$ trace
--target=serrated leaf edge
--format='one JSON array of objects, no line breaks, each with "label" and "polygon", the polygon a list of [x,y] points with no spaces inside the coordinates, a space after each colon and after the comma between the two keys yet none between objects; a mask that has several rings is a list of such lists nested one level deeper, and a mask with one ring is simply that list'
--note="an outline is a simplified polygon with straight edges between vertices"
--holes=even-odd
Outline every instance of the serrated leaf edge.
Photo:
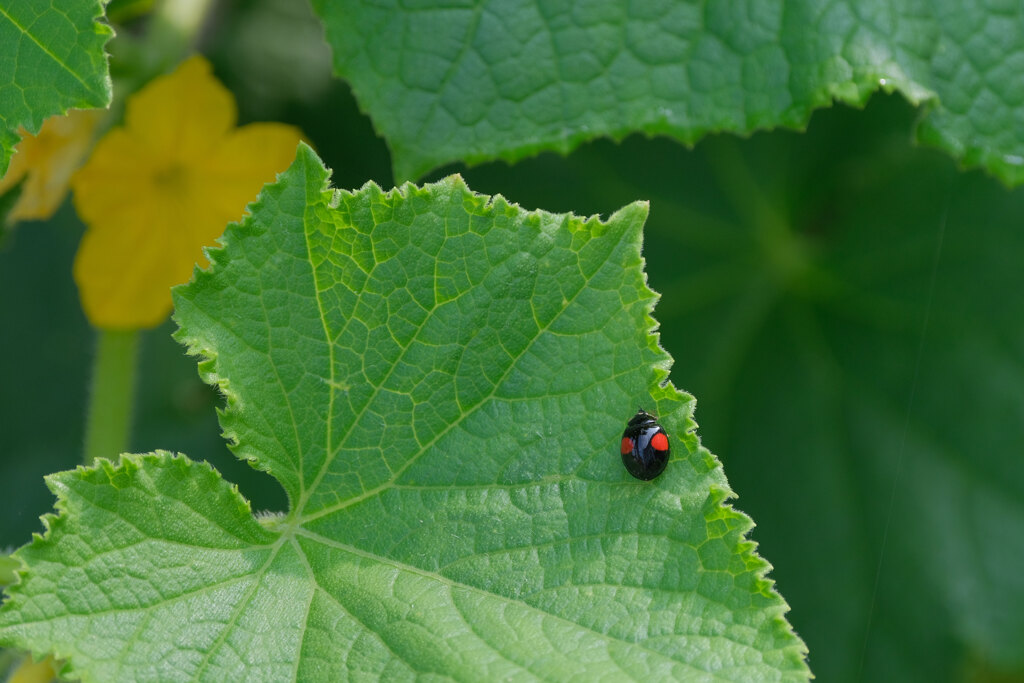
[{"label": "serrated leaf edge", "polygon": [[[183,454],[160,450],[142,454],[122,453],[116,462],[100,457],[91,465],[79,465],[73,470],[60,471],[43,477],[47,486],[56,497],[54,511],[40,516],[44,529],[42,533],[34,532],[30,541],[10,555],[19,565],[14,569],[15,581],[2,589],[4,598],[0,606],[0,613],[15,610],[22,596],[19,590],[31,576],[32,570],[21,556],[21,551],[52,542],[73,513],[70,507],[68,488],[62,480],[72,477],[84,479],[93,474],[105,473],[112,486],[114,476],[121,473],[130,474],[144,470],[150,464],[157,467],[175,466],[189,472],[189,476],[205,478],[216,486],[227,486],[229,494],[237,505],[237,513],[253,516],[250,502],[242,495],[236,484],[229,482],[207,461],[196,461]],[[74,667],[75,653],[60,648],[42,649],[30,645],[27,649],[36,662],[51,655],[62,664],[58,672],[61,677],[76,680],[84,680],[85,676]]]},{"label": "serrated leaf edge", "polygon": [[[73,109],[88,109],[97,107],[64,106],[60,105],[57,111],[24,119],[11,121],[0,119],[0,179],[5,175],[16,152],[15,148],[20,138],[17,129],[22,128],[29,134],[34,135],[38,133],[46,119],[55,115],[65,115]],[[110,0],[95,0],[95,12],[91,19],[91,28],[96,38],[100,40],[99,49],[105,50],[106,44],[116,35],[113,29],[105,20],[105,5]],[[102,82],[100,94],[103,107],[109,107],[112,99],[113,88],[109,65]],[[0,8],[0,12],[6,17],[6,13]]]}]

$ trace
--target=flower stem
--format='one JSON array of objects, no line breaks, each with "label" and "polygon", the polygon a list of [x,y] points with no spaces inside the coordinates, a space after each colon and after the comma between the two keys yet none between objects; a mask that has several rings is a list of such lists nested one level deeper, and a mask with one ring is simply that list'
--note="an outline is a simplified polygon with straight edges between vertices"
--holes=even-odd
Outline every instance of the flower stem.
[{"label": "flower stem", "polygon": [[153,5],[145,32],[137,36],[126,34],[111,42],[111,59],[115,93],[108,118],[111,125],[121,120],[125,103],[128,97],[156,77],[169,72],[195,49],[215,0],[157,0]]},{"label": "flower stem", "polygon": [[155,4],[154,9],[146,35],[144,52],[151,69],[150,73],[145,74],[144,82],[168,70],[194,50],[205,21],[213,4],[213,0],[159,0]]},{"label": "flower stem", "polygon": [[180,43],[185,44],[190,44],[194,42],[213,4],[212,0],[161,0],[155,7],[154,18],[161,26],[161,30],[176,34]]},{"label": "flower stem", "polygon": [[139,332],[134,330],[124,331],[98,330],[97,348],[94,363],[87,418],[84,454],[84,463],[90,466],[97,457],[113,458],[127,449],[129,442],[137,363]]}]

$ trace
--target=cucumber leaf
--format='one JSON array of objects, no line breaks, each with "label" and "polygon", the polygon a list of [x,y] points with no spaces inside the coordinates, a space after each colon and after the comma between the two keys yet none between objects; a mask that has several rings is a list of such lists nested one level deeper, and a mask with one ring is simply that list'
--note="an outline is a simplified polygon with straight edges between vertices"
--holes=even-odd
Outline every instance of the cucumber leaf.
[{"label": "cucumber leaf", "polygon": [[738,2],[602,2],[568,3],[495,0],[361,3],[353,0],[313,0],[313,7],[323,20],[338,74],[348,80],[361,104],[391,148],[396,177],[410,179],[451,161],[517,160],[546,149],[566,153],[584,141],[604,136],[620,139],[629,134],[668,135],[690,145],[712,131],[749,132],[776,127],[804,128],[812,111],[839,102],[862,105],[875,90],[898,91],[913,103],[929,105],[918,136],[971,166],[982,166],[1009,184],[1024,182],[1024,97],[1020,88],[1024,39],[1024,17],[1015,4],[868,0],[864,2],[820,0]]},{"label": "cucumber leaf", "polygon": [[58,4],[51,0],[17,0],[0,6],[0,177],[5,173],[20,137],[19,127],[36,134],[49,116],[65,113],[70,108],[84,109],[106,107],[111,99],[111,85],[104,46],[113,33],[109,26],[97,20],[103,15],[103,3],[98,0],[64,0]]},{"label": "cucumber leaf", "polygon": [[[14,554],[24,566],[0,613],[0,643],[57,655],[73,674],[96,680],[329,680],[366,675],[391,679],[431,675],[482,680],[517,678],[807,680],[804,646],[783,618],[787,609],[746,535],[753,523],[724,502],[732,495],[717,459],[699,444],[692,416],[694,399],[666,382],[669,359],[652,333],[654,293],[646,286],[640,247],[646,204],[632,203],[605,221],[531,211],[471,192],[457,175],[427,186],[335,192],[319,159],[303,144],[296,161],[209,254],[212,266],[175,292],[179,338],[203,358],[199,372],[228,398],[221,423],[237,454],[278,479],[291,501],[287,514],[254,517],[245,499],[210,466],[161,451],[49,476],[59,514],[45,518],[48,532]],[[658,414],[674,445],[667,471],[651,483],[632,479],[617,453],[622,430],[639,403]]]}]

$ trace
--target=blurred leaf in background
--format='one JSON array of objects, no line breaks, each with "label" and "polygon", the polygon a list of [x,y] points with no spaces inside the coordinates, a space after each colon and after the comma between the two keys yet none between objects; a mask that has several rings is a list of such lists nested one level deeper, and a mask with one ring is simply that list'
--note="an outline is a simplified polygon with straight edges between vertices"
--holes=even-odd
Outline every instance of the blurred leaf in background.
[{"label": "blurred leaf in background", "polygon": [[326,116],[340,116],[338,108],[323,105],[328,92],[339,84],[332,73],[330,52],[324,42],[322,23],[311,13],[308,3],[291,0],[262,0],[258,2],[239,3],[233,12],[223,11],[212,16],[207,33],[217,33],[219,39],[208,46],[208,52],[218,65],[218,74],[238,96],[241,118],[245,121],[250,110],[261,119],[280,119],[296,108],[318,105]]}]

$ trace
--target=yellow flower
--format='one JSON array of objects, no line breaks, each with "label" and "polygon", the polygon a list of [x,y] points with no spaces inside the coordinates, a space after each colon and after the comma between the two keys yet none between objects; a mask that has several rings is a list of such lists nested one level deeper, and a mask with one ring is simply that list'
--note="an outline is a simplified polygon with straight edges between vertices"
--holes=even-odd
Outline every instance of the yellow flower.
[{"label": "yellow flower", "polygon": [[74,272],[85,314],[94,326],[109,329],[133,329],[160,325],[171,309],[170,287],[188,280],[195,264],[208,265],[200,247],[212,244],[229,222],[241,219],[246,204],[254,200],[263,184],[270,181],[292,161],[300,136],[298,129],[283,124],[259,123],[235,128],[237,114],[233,96],[213,77],[209,63],[198,55],[182,63],[174,73],[154,80],[126,102],[125,127],[113,129],[98,143],[90,160],[72,179],[75,208],[88,226],[75,259]]},{"label": "yellow flower", "polygon": [[0,196],[24,179],[20,195],[7,217],[9,223],[24,220],[40,220],[50,218],[60,205],[68,190],[71,175],[76,170],[89,149],[96,126],[106,112],[102,110],[74,110],[65,115],[52,117],[46,120],[35,136],[24,131],[6,175],[0,181]]}]

